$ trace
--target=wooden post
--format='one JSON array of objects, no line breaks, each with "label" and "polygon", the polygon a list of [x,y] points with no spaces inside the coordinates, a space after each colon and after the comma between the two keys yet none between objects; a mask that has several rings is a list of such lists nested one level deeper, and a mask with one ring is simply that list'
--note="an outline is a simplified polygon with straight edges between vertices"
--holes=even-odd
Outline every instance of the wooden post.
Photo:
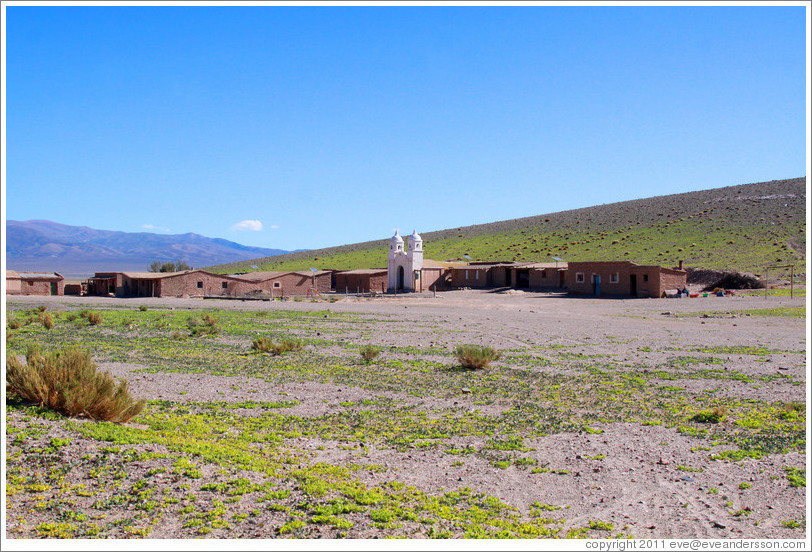
[{"label": "wooden post", "polygon": [[765,300],[766,300],[768,292],[768,288],[769,284],[768,285],[768,280],[769,268],[765,269],[765,295],[764,293]]},{"label": "wooden post", "polygon": [[794,265],[790,265],[791,275],[790,297],[793,298],[794,278]]}]

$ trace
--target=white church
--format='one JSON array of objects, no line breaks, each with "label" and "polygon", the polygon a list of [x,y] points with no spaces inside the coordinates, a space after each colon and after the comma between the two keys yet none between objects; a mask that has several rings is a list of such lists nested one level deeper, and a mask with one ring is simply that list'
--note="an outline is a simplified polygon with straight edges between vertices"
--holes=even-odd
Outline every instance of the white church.
[{"label": "white church", "polygon": [[404,241],[397,230],[389,241],[388,266],[388,292],[423,290],[421,279],[423,266],[423,241],[416,231],[409,235],[404,248]]}]

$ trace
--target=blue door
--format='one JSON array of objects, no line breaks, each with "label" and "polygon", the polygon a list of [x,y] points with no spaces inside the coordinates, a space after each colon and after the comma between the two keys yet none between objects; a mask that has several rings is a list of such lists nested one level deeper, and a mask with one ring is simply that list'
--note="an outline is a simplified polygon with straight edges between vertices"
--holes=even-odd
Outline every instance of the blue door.
[{"label": "blue door", "polygon": [[594,275],[593,287],[594,295],[596,296],[600,296],[600,276],[598,275]]}]

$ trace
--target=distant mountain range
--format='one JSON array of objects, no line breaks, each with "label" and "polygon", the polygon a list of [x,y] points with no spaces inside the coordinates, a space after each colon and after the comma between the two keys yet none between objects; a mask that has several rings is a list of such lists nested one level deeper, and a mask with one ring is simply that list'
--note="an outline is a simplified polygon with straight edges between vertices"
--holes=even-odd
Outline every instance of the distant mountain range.
[{"label": "distant mountain range", "polygon": [[147,271],[150,264],[156,260],[164,262],[181,260],[196,268],[288,253],[290,251],[247,246],[219,238],[210,238],[192,233],[169,235],[142,232],[134,233],[100,230],[84,227],[71,226],[43,220],[15,221],[9,219],[6,223],[6,268],[19,271],[56,271],[68,278],[81,278],[89,276],[98,271]]}]

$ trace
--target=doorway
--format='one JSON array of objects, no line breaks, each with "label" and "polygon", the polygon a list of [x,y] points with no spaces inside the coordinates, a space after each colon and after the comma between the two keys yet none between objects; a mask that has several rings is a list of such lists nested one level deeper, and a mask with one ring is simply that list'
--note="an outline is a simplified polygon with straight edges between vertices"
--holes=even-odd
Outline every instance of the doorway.
[{"label": "doorway", "polygon": [[633,297],[637,297],[637,275],[635,274],[631,274],[630,277],[630,296]]},{"label": "doorway", "polygon": [[404,268],[401,266],[399,266],[397,272],[397,284],[396,289],[399,290],[403,290],[404,288]]},{"label": "doorway", "polygon": [[50,282],[50,295],[58,295],[58,284],[55,282]]},{"label": "doorway", "polygon": [[600,296],[600,276],[598,275],[593,275],[593,295],[596,296]]}]

